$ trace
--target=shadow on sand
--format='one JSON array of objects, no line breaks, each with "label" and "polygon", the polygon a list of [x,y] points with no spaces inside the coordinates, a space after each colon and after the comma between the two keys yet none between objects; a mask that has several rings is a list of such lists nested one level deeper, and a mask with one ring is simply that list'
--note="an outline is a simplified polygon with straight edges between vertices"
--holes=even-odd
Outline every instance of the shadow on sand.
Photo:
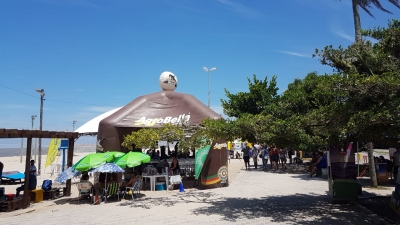
[{"label": "shadow on sand", "polygon": [[222,221],[235,222],[239,220],[246,219],[265,218],[266,223],[269,221],[277,223],[316,224],[375,224],[381,222],[380,219],[370,215],[369,212],[365,211],[357,204],[331,204],[326,195],[300,194],[285,196],[275,196],[255,198],[234,198],[230,197],[226,198],[212,192],[207,192],[197,191],[164,197],[154,198],[140,198],[133,201],[124,201],[117,206],[127,206],[137,208],[151,209],[158,206],[172,207],[178,204],[197,203],[204,203],[203,207],[192,210],[192,214],[200,216],[220,216]]}]

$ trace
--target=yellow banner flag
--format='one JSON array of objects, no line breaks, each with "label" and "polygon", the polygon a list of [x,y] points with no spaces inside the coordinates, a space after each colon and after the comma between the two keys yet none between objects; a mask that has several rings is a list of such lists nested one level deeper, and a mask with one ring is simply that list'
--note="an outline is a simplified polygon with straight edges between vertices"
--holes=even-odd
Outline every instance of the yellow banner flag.
[{"label": "yellow banner flag", "polygon": [[48,151],[46,161],[45,168],[52,164],[55,160],[56,157],[58,153],[58,149],[60,145],[61,141],[61,139],[59,138],[55,139],[54,137],[50,142],[48,149]]}]

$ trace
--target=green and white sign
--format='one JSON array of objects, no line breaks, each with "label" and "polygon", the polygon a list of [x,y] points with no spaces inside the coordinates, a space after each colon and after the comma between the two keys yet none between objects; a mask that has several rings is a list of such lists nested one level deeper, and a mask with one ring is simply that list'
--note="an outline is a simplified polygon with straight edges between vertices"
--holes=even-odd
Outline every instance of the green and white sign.
[{"label": "green and white sign", "polygon": [[208,145],[204,147],[197,150],[195,154],[195,179],[199,179],[198,178],[201,172],[205,161],[207,157],[210,150],[211,145]]}]

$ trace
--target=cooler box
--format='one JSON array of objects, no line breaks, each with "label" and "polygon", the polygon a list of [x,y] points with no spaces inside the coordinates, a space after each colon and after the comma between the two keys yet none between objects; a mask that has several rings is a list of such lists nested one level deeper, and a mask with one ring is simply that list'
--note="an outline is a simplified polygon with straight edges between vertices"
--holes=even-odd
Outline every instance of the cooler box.
[{"label": "cooler box", "polygon": [[159,182],[155,184],[155,190],[158,191],[166,190],[166,186],[164,182]]},{"label": "cooler box", "polygon": [[30,195],[30,201],[33,202],[37,203],[43,201],[43,189],[34,189],[36,190],[31,190]]}]

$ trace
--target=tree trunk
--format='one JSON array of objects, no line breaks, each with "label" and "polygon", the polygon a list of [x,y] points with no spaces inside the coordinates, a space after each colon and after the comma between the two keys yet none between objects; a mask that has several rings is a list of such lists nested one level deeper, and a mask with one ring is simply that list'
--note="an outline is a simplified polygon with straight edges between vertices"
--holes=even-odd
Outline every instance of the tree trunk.
[{"label": "tree trunk", "polygon": [[361,30],[361,26],[359,10],[359,5],[358,7],[359,0],[352,0],[352,5],[354,21],[355,37],[355,41],[358,43],[362,41]]},{"label": "tree trunk", "polygon": [[371,182],[371,186],[373,187],[377,187],[378,186],[376,174],[374,159],[373,152],[373,146],[372,142],[369,142],[366,144],[368,156],[369,170]]}]

